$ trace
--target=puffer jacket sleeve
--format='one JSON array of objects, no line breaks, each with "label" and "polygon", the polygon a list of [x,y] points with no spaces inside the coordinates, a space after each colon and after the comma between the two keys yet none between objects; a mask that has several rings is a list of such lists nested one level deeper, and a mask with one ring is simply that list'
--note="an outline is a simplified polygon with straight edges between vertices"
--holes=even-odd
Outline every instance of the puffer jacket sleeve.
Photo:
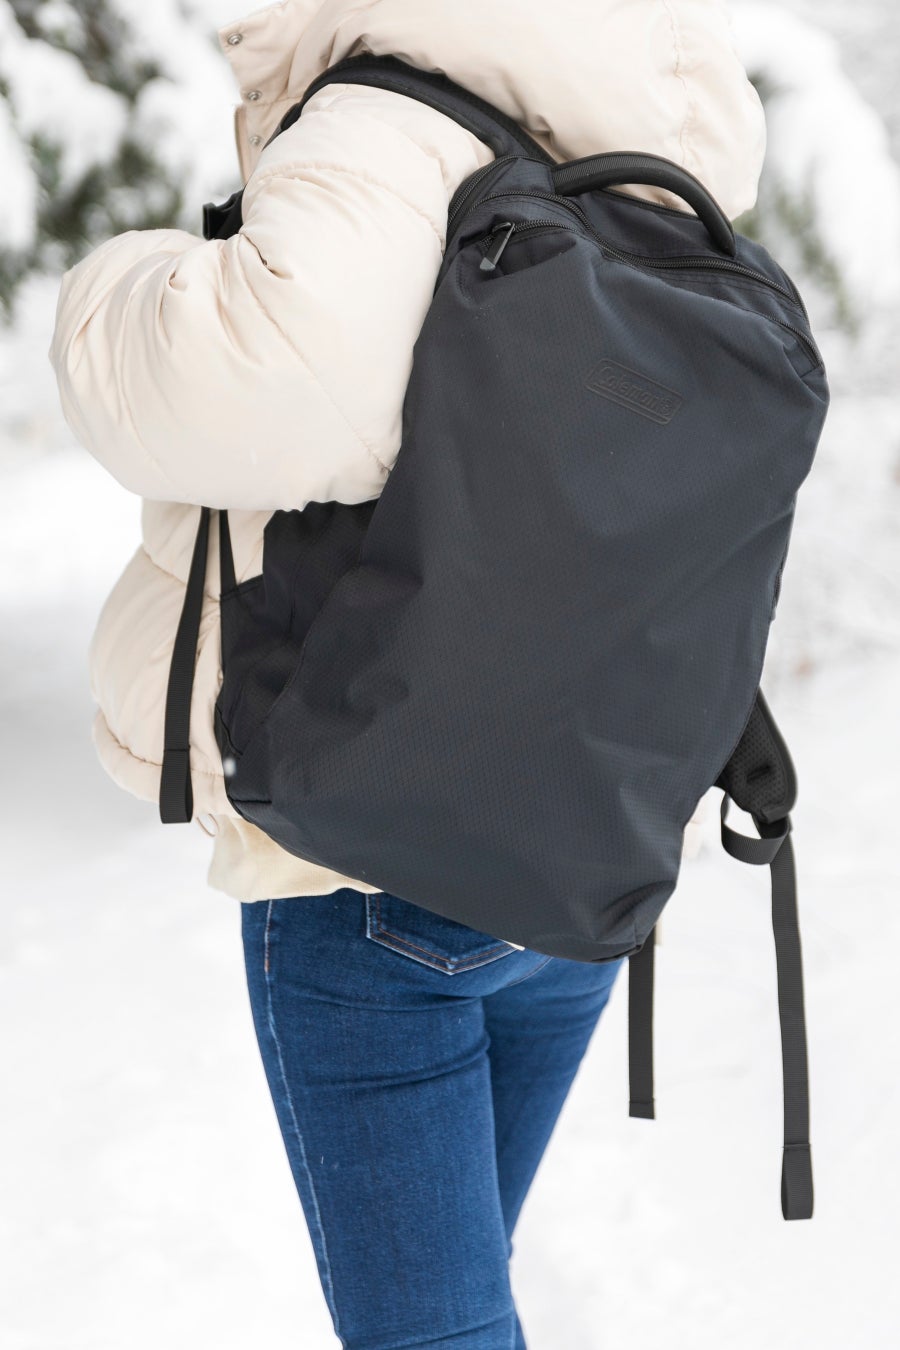
[{"label": "puffer jacket sleeve", "polygon": [[[424,140],[410,134],[406,113],[379,117],[378,110],[409,104],[398,95],[334,85],[310,100],[301,118],[264,149],[243,191],[243,228],[227,240],[208,240],[179,229],[128,231],[100,245],[62,277],[50,354],[65,417],[78,440],[124,487],[146,498],[205,505],[216,509],[301,509],[310,500],[357,502],[379,495],[400,443],[400,410],[412,363],[412,350],[430,301],[443,250],[448,202],[457,181],[492,157],[479,140],[429,108]],[[416,126],[422,128],[424,111],[417,105]]]}]

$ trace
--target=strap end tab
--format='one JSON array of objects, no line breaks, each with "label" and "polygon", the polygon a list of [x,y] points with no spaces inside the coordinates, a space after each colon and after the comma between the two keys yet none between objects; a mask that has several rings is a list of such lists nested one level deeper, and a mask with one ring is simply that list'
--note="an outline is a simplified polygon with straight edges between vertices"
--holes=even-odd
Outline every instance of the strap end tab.
[{"label": "strap end tab", "polygon": [[813,1212],[813,1186],[811,1160],[811,1149],[809,1143],[796,1143],[784,1145],[781,1192],[782,1210],[785,1220],[796,1220],[811,1219]]},{"label": "strap end tab", "polygon": [[633,1099],[629,1103],[629,1116],[635,1118],[655,1119],[655,1100],[643,1101],[637,1101]]},{"label": "strap end tab", "polygon": [[191,821],[193,814],[193,801],[190,771],[190,748],[172,748],[165,748],[161,771],[159,805],[161,823],[186,823]]}]

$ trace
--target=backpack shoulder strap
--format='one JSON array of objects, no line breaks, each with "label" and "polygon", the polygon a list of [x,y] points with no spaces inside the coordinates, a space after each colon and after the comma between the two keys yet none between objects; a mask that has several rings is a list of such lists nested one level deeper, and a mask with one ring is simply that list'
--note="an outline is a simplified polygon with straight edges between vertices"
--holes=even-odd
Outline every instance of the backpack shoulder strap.
[{"label": "backpack shoulder strap", "polygon": [[[329,83],[355,83],[380,87],[414,98],[446,114],[486,143],[498,157],[509,155],[533,158],[552,165],[556,161],[512,118],[441,73],[421,70],[395,57],[363,54],[340,61],[318,76],[281,119],[266,144],[299,119],[307,100]],[[187,822],[193,815],[188,736],[194,663],[198,638],[210,520],[210,508],[201,508],[193,558],[170,670],[165,713],[164,751],[159,802],[162,823]],[[238,232],[242,223],[242,187],[220,204],[209,202],[202,206],[202,231],[204,239],[226,238]],[[226,511],[219,511],[222,574],[233,577]]]},{"label": "backpack shoulder strap", "polygon": [[758,690],[752,712],[739,741],[716,783],[740,809],[752,814],[756,823],[770,824],[787,819],[795,804],[797,793],[797,778],[791,756],[761,690]]},{"label": "backpack shoulder strap", "polygon": [[447,115],[487,144],[497,157],[515,155],[538,159],[549,164],[556,162],[515,120],[491,104],[439,72],[422,70],[394,56],[365,53],[347,58],[328,68],[309,85],[300,101],[286,112],[272,137],[297,120],[308,100],[328,83],[354,83],[379,87],[416,99]]},{"label": "backpack shoulder strap", "polygon": [[[440,72],[422,70],[394,56],[365,53],[346,58],[325,70],[308,86],[301,99],[284,114],[266,142],[264,148],[299,118],[305,105],[314,94],[330,83],[352,83],[384,88],[418,100],[450,117],[487,144],[498,158],[510,155],[535,159],[552,166],[556,161],[514,119]],[[241,206],[243,189],[238,189],[222,204],[207,203],[203,207],[203,238],[227,237],[238,231],[242,223]],[[451,214],[456,195],[449,205]]]},{"label": "backpack shoulder strap", "polygon": [[[789,751],[760,689],[749,719],[739,741],[715,785],[723,790],[721,825],[723,846],[730,855],[749,864],[770,866],[772,919],[776,953],[784,1096],[784,1145],[781,1190],[782,1213],[785,1219],[810,1219],[814,1207],[809,1132],[809,1095],[801,949],[798,923],[796,877],[789,813],[796,799],[797,779]],[[655,928],[639,951],[629,959],[629,1038],[630,1116],[654,1118],[652,1029]],[[760,838],[744,836],[725,824],[730,801],[752,816]]]},{"label": "backpack shoulder strap", "polygon": [[[781,1196],[784,1219],[811,1218],[813,1210],[813,1188],[809,1131],[809,1093],[801,947],[797,907],[797,887],[790,814],[796,800],[797,778],[788,749],[760,689],[744,733],[716,784],[724,790],[721,809],[721,838],[726,851],[740,861],[754,865],[768,865],[771,870],[771,913],[776,952],[779,1011],[781,1031],[784,1099],[784,1145]],[[756,839],[737,833],[725,823],[730,801],[751,815],[760,837]]]}]

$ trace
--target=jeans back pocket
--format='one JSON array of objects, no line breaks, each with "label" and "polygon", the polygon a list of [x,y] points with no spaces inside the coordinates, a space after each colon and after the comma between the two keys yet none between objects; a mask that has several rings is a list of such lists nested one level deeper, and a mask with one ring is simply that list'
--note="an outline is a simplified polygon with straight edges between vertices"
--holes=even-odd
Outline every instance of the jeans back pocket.
[{"label": "jeans back pocket", "polygon": [[374,941],[420,963],[450,975],[486,964],[520,949],[517,945],[476,930],[388,893],[380,892],[366,895],[366,936]]}]

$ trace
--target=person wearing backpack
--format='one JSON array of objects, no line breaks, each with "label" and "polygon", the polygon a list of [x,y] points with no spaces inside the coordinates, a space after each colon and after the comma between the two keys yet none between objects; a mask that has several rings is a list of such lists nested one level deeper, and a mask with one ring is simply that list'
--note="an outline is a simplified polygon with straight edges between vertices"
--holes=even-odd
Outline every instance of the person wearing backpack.
[{"label": "person wearing backpack", "polygon": [[[731,220],[754,205],[767,140],[762,105],[737,55],[726,6],[718,0],[565,0],[551,7],[524,0],[284,0],[222,28],[217,37],[240,88],[234,129],[242,184],[242,224],[227,238],[204,238],[182,229],[130,230],[101,244],[62,277],[50,354],[65,416],[78,439],[127,489],[142,496],[142,540],[103,606],[89,649],[94,743],[103,766],[122,788],[148,801],[160,800],[167,677],[191,564],[199,505],[227,512],[238,586],[261,575],[265,526],[273,514],[320,502],[363,503],[377,499],[397,458],[413,354],[444,252],[450,202],[461,183],[495,158],[483,139],[434,107],[384,88],[333,81],[312,95],[301,116],[275,136],[280,121],[327,68],[360,52],[393,57],[445,75],[516,121],[555,162],[623,148],[664,157],[700,179]],[[525,1342],[512,1297],[508,1265],[517,1217],[624,958],[592,963],[551,956],[454,920],[290,852],[233,808],[213,718],[223,674],[215,547],[202,596],[190,723],[190,818],[214,838],[208,884],[239,902],[251,1010],[265,1070],[336,1335],[347,1350],[451,1346],[459,1350],[522,1350]],[[641,183],[618,191],[678,211],[690,210],[675,192]]]}]

